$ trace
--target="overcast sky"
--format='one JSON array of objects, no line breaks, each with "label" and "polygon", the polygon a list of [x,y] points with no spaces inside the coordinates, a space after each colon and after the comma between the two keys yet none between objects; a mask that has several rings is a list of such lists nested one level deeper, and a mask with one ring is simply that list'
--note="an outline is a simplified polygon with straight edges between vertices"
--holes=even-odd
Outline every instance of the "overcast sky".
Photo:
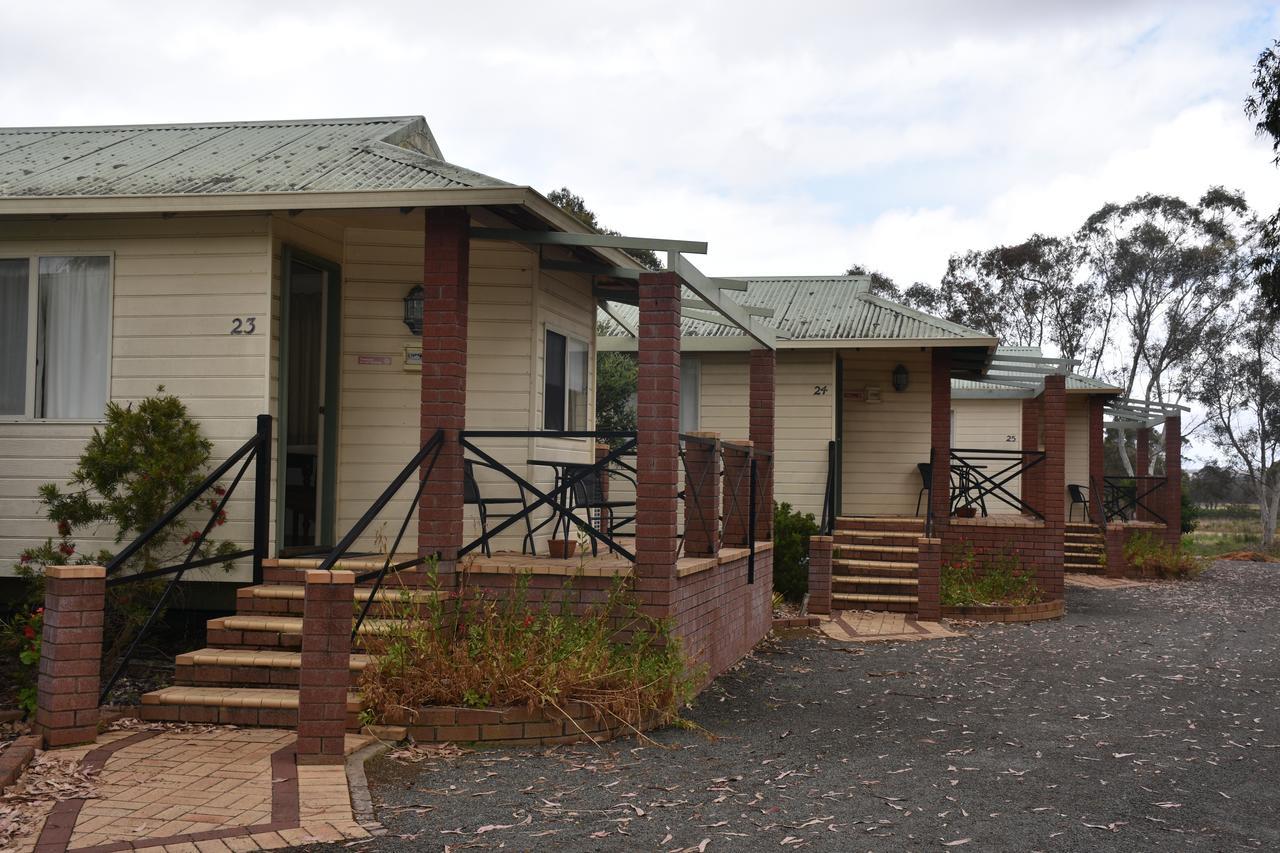
[{"label": "overcast sky", "polygon": [[950,253],[1022,239],[1034,231],[1069,232],[1100,204],[1155,190],[1193,197],[1215,182],[1245,190],[1253,205],[1274,208],[1280,201],[1280,175],[1241,112],[1254,57],[1279,32],[1274,4],[1238,2],[802,2],[557,3],[553,2],[241,2],[9,2],[0,7],[0,117],[5,125],[95,124],[411,114],[425,115],[450,161],[546,192],[565,184],[585,197],[607,225],[631,234],[709,240],[712,251],[700,264],[710,274],[831,274],[857,260],[902,281],[938,281]]}]

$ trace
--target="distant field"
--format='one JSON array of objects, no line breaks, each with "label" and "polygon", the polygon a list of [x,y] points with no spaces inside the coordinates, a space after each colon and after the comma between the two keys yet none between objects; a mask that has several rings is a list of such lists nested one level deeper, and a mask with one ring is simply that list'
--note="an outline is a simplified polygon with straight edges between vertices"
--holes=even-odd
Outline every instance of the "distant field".
[{"label": "distant field", "polygon": [[[1183,536],[1183,546],[1192,553],[1205,556],[1214,556],[1224,553],[1243,550],[1262,550],[1260,545],[1261,527],[1257,505],[1235,505],[1228,507],[1201,510],[1196,530]],[[1280,554],[1280,549],[1273,547],[1271,552]]]}]

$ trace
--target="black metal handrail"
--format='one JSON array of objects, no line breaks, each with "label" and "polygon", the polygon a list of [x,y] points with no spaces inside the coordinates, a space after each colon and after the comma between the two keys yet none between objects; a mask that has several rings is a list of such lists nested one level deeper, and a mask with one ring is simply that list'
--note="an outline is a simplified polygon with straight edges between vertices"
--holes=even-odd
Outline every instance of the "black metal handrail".
[{"label": "black metal handrail", "polygon": [[388,574],[427,563],[428,558],[421,555],[398,563],[391,563],[421,500],[423,493],[441,453],[445,438],[444,430],[438,429],[422,446],[329,553],[317,568],[322,571],[331,571],[364,533],[411,477],[416,473],[420,474],[413,500],[409,504],[396,536],[387,551],[381,567],[357,575],[355,579],[358,584],[373,580],[373,585],[354,623],[351,636],[354,641]]},{"label": "black metal handrail", "polygon": [[[472,453],[490,468],[502,474],[533,495],[535,499],[471,542],[464,545],[459,554],[464,555],[484,545],[512,525],[525,519],[544,506],[548,507],[563,520],[581,530],[596,544],[603,544],[634,563],[635,554],[614,539],[611,531],[600,531],[591,524],[589,516],[585,519],[578,515],[570,499],[575,486],[589,478],[603,473],[615,463],[631,471],[637,470],[622,460],[635,452],[638,442],[637,433],[628,431],[585,431],[466,430],[460,435],[463,449]],[[621,441],[609,453],[593,462],[574,463],[557,485],[548,493],[517,473],[470,440],[474,438],[561,439],[579,438]]]},{"label": "black metal handrail", "polygon": [[[748,554],[748,584],[754,584],[757,511],[757,488],[758,472],[757,457],[772,460],[772,453],[758,450],[752,445],[721,441],[719,447],[721,466],[720,475],[723,479],[722,493],[721,540],[723,544],[730,521],[744,511],[738,499],[744,476],[747,480],[746,535]],[[726,451],[736,452],[747,456],[747,463],[738,469],[736,479],[730,480],[730,467],[725,459]]]},{"label": "black metal handrail", "polygon": [[[99,704],[104,703],[135,654],[140,644],[187,571],[252,557],[254,583],[262,581],[262,564],[268,549],[268,526],[266,520],[269,516],[272,416],[264,414],[257,416],[255,434],[110,561],[105,568],[109,587],[173,575],[99,693]],[[238,463],[239,467],[229,487],[221,492],[204,527],[194,538],[182,563],[126,574],[121,573],[125,566],[171,523],[218,483]],[[253,548],[196,558],[251,464],[255,461]]]},{"label": "black metal handrail", "polygon": [[1100,526],[1105,528],[1106,523],[1109,519],[1106,506],[1105,489],[1100,487],[1095,477],[1090,474],[1089,481],[1089,503],[1096,513],[1090,512],[1090,519]]},{"label": "black metal handrail", "polygon": [[936,448],[931,446],[929,456],[929,469],[930,474],[924,486],[926,501],[925,538],[932,538],[933,529],[935,520],[935,513],[932,499],[933,481],[932,473],[934,468],[936,453]]},{"label": "black metal handrail", "polygon": [[836,499],[835,491],[836,481],[837,441],[831,440],[828,445],[826,479],[822,509],[822,517],[820,531],[823,535],[832,535],[835,527]]},{"label": "black metal handrail", "polygon": [[[952,511],[977,504],[985,508],[985,498],[991,497],[1021,512],[1029,513],[1044,521],[1043,513],[1009,490],[1006,486],[1045,460],[1045,451],[977,448],[953,448],[950,452],[952,476],[959,476],[961,483],[953,492],[950,501]],[[991,463],[1000,470],[992,474],[986,473],[984,463]]]},{"label": "black metal handrail", "polygon": [[1139,509],[1143,510],[1161,524],[1167,524],[1164,516],[1146,503],[1145,499],[1159,491],[1167,482],[1167,477],[1143,476],[1104,476],[1105,503],[1108,520],[1131,520],[1136,518]]}]

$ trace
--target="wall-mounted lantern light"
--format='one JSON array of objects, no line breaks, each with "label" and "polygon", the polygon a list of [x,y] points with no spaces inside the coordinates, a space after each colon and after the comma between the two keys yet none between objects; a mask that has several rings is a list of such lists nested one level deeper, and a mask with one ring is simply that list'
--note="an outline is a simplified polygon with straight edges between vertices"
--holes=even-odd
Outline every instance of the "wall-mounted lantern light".
[{"label": "wall-mounted lantern light", "polygon": [[906,391],[909,385],[909,372],[905,365],[899,364],[893,369],[892,376],[892,385],[895,391],[900,393]]},{"label": "wall-mounted lantern light", "polygon": [[424,293],[422,285],[416,285],[404,296],[404,312],[403,321],[413,335],[421,337],[423,330]]}]

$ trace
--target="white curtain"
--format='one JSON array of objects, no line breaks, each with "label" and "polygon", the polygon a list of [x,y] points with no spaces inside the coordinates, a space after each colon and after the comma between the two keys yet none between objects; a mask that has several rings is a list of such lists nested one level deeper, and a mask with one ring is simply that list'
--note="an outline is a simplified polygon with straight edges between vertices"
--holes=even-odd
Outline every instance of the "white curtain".
[{"label": "white curtain", "polygon": [[568,338],[567,366],[568,422],[567,430],[587,430],[588,400],[589,348],[587,344],[574,338]]},{"label": "white curtain", "polygon": [[29,268],[27,259],[0,259],[0,415],[24,415],[27,371],[27,354],[29,311]]},{"label": "white curtain", "polygon": [[106,405],[110,366],[108,362],[110,314],[109,259],[105,257],[42,257],[39,262],[38,281],[39,294],[37,348],[37,417],[56,419],[95,419],[103,416]]}]

